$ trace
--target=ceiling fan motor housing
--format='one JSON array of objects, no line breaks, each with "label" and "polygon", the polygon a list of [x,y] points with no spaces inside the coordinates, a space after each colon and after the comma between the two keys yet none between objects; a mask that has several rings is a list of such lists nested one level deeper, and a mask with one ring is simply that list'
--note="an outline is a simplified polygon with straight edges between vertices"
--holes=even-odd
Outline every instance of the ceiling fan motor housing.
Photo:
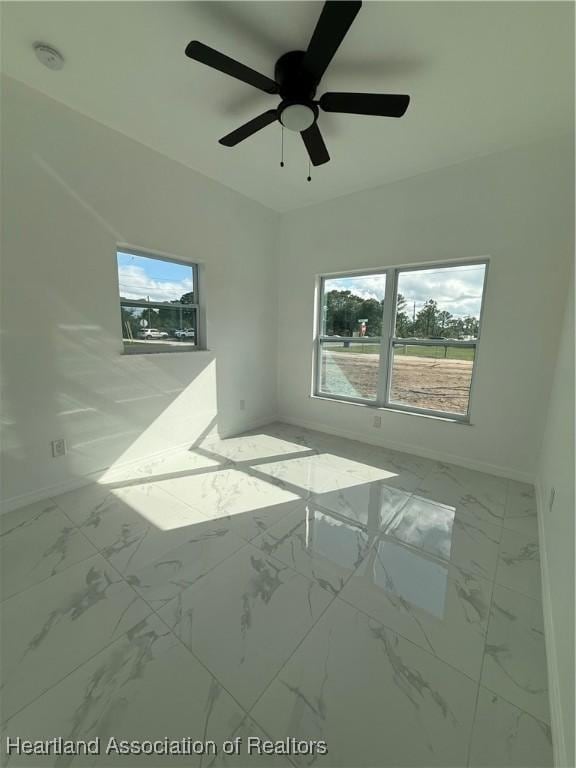
[{"label": "ceiling fan motor housing", "polygon": [[282,55],[277,61],[274,70],[275,80],[279,87],[280,94],[283,99],[311,101],[315,96],[317,84],[312,76],[303,69],[302,64],[305,55],[305,51],[292,51]]},{"label": "ceiling fan motor housing", "polygon": [[275,80],[279,87],[279,91],[282,101],[278,108],[278,118],[283,125],[290,130],[299,131],[305,130],[316,122],[318,115],[318,109],[313,101],[316,91],[316,84],[313,77],[302,68],[303,59],[305,55],[305,51],[291,51],[280,57],[276,63],[274,72]]}]

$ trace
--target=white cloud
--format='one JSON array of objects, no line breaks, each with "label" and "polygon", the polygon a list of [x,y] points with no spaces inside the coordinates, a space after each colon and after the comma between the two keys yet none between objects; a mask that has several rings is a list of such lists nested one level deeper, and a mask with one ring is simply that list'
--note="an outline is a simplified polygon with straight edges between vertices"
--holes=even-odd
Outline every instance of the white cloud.
[{"label": "white cloud", "polygon": [[[443,269],[415,270],[400,273],[398,290],[407,300],[407,312],[412,312],[415,301],[417,313],[428,299],[434,299],[441,310],[445,310],[458,317],[469,315],[479,317],[484,276],[484,265],[472,265],[470,266],[456,267],[449,270]],[[367,275],[367,276],[332,278],[326,281],[326,290],[349,290],[354,294],[365,299],[374,298],[380,301],[384,298],[385,282],[385,275]]]},{"label": "white cloud", "polygon": [[409,311],[415,302],[417,312],[427,299],[433,299],[437,302],[440,310],[445,310],[456,316],[472,315],[479,318],[480,312],[484,271],[484,266],[471,266],[451,269],[449,272],[444,270],[426,270],[402,273],[399,278],[398,291],[406,298]]},{"label": "white cloud", "polygon": [[332,278],[326,281],[326,290],[349,290],[354,294],[364,299],[374,298],[380,301],[384,299],[386,278],[385,275],[368,275],[368,276]]},{"label": "white cloud", "polygon": [[135,265],[118,266],[120,290],[120,295],[125,298],[136,300],[149,297],[150,301],[170,301],[179,299],[185,293],[192,291],[193,287],[192,277],[179,281],[159,281],[148,276],[143,268]]}]

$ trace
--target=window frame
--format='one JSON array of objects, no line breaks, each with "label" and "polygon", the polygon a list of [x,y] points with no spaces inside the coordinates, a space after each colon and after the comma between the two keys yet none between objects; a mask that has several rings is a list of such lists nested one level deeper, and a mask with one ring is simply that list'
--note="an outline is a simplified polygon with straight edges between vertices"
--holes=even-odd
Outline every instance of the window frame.
[{"label": "window frame", "polygon": [[[197,262],[192,262],[174,255],[122,243],[116,243],[115,256],[116,271],[118,290],[118,306],[121,310],[122,305],[131,306],[145,306],[154,309],[170,309],[195,310],[196,323],[194,345],[168,346],[161,342],[149,341],[138,350],[133,349],[128,353],[126,349],[126,341],[122,333],[121,339],[125,354],[149,354],[157,352],[168,353],[194,352],[206,350],[204,334],[204,313],[199,276],[201,265]],[[123,298],[120,293],[120,283],[118,271],[118,253],[142,257],[159,261],[174,263],[192,269],[193,290],[195,295],[195,304],[185,304],[178,302],[163,302],[153,301],[147,302]]]},{"label": "window frame", "polygon": [[[431,262],[416,265],[387,267],[379,269],[357,270],[319,275],[316,281],[317,311],[314,338],[314,357],[312,397],[345,402],[405,413],[427,416],[470,425],[472,403],[484,314],[489,263],[488,256],[470,260]],[[366,344],[369,340],[379,344],[379,363],[376,399],[357,398],[324,392],[321,387],[322,347],[330,342],[341,341],[342,337],[331,337],[322,334],[324,317],[324,294],[326,280],[351,277],[364,277],[370,275],[386,275],[382,322],[382,332],[380,337],[345,337],[352,344]],[[411,341],[394,336],[397,309],[398,277],[403,272],[462,267],[466,266],[484,266],[484,273],[477,339],[472,341],[423,339]],[[416,407],[390,400],[393,369],[393,352],[395,342],[411,346],[433,346],[474,348],[475,352],[473,361],[466,414]]]}]

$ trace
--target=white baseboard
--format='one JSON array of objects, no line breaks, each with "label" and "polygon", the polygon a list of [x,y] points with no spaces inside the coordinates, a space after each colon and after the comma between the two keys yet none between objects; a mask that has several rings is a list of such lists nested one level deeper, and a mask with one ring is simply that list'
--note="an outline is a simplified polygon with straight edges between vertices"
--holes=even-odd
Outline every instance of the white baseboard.
[{"label": "white baseboard", "polygon": [[39,489],[5,499],[0,502],[0,515],[2,515],[23,507],[30,505],[84,486],[96,480],[90,476],[81,476],[79,477],[71,478],[61,483],[43,487]]},{"label": "white baseboard", "polygon": [[550,714],[555,768],[569,768],[563,722],[563,717],[559,681],[559,668],[556,650],[554,621],[552,612],[551,588],[549,579],[548,556],[545,532],[543,522],[545,511],[545,503],[542,485],[538,477],[535,485],[536,493],[542,590],[542,600],[547,666]]},{"label": "white baseboard", "polygon": [[219,435],[224,439],[241,435],[247,432],[267,425],[278,421],[278,415],[275,413],[265,417],[261,417],[247,422],[239,429],[228,431],[219,432]]},{"label": "white baseboard", "polygon": [[113,470],[124,471],[131,468],[135,469],[139,466],[152,460],[164,457],[190,448],[190,443],[186,442],[133,460],[118,463],[100,468],[86,474],[68,478],[61,482],[2,500],[0,515],[14,510],[79,488],[98,481],[104,474]]},{"label": "white baseboard", "polygon": [[[91,472],[79,476],[68,478],[62,482],[41,488],[2,500],[0,507],[0,515],[14,510],[79,488],[98,481],[103,475],[113,469],[120,472],[132,468],[136,469],[141,465],[155,459],[162,458],[189,448],[193,445],[193,441],[187,441],[133,460],[117,463],[113,465],[105,466]],[[265,425],[277,420],[276,414],[263,418],[259,418],[245,423],[240,430],[235,432],[236,435]]]},{"label": "white baseboard", "polygon": [[383,439],[379,436],[372,436],[359,432],[338,428],[332,428],[323,423],[303,420],[286,415],[280,415],[277,420],[293,425],[334,435],[380,447],[404,452],[425,458],[453,464],[477,471],[527,483],[534,483],[534,478],[531,474],[519,471],[515,469],[467,458],[461,456],[439,451],[425,449],[420,446]]}]

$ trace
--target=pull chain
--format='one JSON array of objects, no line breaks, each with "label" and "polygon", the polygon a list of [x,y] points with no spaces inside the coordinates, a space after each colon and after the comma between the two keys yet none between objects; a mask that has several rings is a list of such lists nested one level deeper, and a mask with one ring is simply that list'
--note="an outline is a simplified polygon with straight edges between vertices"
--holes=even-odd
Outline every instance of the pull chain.
[{"label": "pull chain", "polygon": [[281,158],[280,167],[284,168],[284,157],[283,153],[284,147],[284,127],[281,123]]},{"label": "pull chain", "polygon": [[307,181],[310,182],[311,182],[311,172],[310,159],[308,162],[308,174]]}]

